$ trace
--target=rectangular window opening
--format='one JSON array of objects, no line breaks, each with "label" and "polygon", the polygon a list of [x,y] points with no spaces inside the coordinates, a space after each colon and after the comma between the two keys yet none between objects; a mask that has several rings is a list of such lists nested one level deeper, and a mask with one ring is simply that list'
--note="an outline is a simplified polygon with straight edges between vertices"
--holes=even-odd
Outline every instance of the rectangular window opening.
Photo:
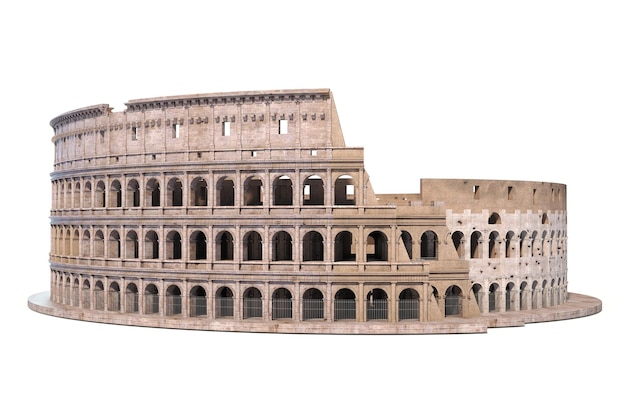
[{"label": "rectangular window opening", "polygon": [[256,157],[257,155],[257,151],[251,151],[251,157]]},{"label": "rectangular window opening", "polygon": [[476,185],[473,187],[473,191],[474,199],[479,199],[479,187],[480,186]]},{"label": "rectangular window opening", "polygon": [[133,127],[131,131],[131,139],[133,140],[137,140],[138,134],[138,129],[137,127]]},{"label": "rectangular window opening", "polygon": [[175,140],[176,139],[180,138],[180,125],[177,123],[176,123],[172,125],[172,136]]},{"label": "rectangular window opening", "polygon": [[317,156],[317,150],[311,150],[311,156]]},{"label": "rectangular window opening", "polygon": [[284,119],[280,119],[282,120],[279,120],[279,134],[287,134],[288,132],[288,120]]},{"label": "rectangular window opening", "polygon": [[507,192],[507,196],[508,200],[512,200],[513,198],[513,187],[511,186],[509,186]]},{"label": "rectangular window opening", "polygon": [[231,132],[231,128],[230,123],[231,122],[226,121],[222,122],[222,136],[230,136]]}]

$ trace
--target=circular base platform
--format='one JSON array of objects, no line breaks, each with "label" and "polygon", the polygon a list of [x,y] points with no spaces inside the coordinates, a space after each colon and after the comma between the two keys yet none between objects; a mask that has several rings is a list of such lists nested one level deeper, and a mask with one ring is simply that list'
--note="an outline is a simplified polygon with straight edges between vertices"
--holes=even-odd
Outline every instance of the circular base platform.
[{"label": "circular base platform", "polygon": [[194,317],[177,318],[158,315],[143,315],[104,311],[88,310],[76,307],[58,304],[51,301],[47,291],[30,296],[28,300],[28,306],[31,310],[44,314],[64,318],[110,324],[177,329],[219,331],[277,333],[320,334],[443,334],[486,333],[489,328],[524,326],[525,324],[564,320],[588,316],[598,313],[602,310],[602,303],[599,299],[581,294],[569,293],[567,302],[558,306],[539,309],[485,314],[479,317],[467,318],[454,317],[434,322],[404,321],[400,322],[378,322],[374,321],[364,322],[341,321],[337,322],[319,321],[310,321],[300,322],[277,320],[256,320],[210,319]]}]

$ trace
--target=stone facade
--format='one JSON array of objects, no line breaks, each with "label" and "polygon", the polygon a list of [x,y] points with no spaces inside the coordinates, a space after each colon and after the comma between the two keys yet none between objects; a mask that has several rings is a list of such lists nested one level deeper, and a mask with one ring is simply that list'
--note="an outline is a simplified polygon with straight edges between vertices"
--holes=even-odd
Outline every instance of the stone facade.
[{"label": "stone facade", "polygon": [[[71,111],[53,119],[55,152],[52,191],[49,303],[31,302],[34,309],[59,316],[130,325],[223,330],[340,333],[409,333],[482,331],[497,320],[521,323],[557,319],[558,315],[538,317],[568,303],[566,185],[523,181],[423,179],[420,194],[375,194],[363,162],[363,149],[346,147],[330,89],[304,89],[195,95],[132,100],[121,113],[104,104]],[[577,317],[600,311],[600,303],[594,307],[572,315]]]}]

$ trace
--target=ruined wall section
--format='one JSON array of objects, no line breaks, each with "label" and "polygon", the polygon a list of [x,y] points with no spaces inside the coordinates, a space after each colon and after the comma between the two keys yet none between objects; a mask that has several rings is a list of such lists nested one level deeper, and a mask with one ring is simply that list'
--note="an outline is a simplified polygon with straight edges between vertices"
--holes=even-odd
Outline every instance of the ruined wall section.
[{"label": "ruined wall section", "polygon": [[336,109],[329,90],[319,89],[244,93],[196,95],[132,100],[126,103],[127,109],[122,112],[115,112],[106,104],[76,110],[57,117],[50,122],[55,131],[55,169],[74,169],[115,164],[141,164],[147,162],[180,162],[201,160],[236,161],[254,157],[261,159],[290,159],[314,156],[327,159],[333,157],[332,147],[345,148]]},{"label": "ruined wall section", "polygon": [[565,211],[567,198],[565,185],[556,183],[524,181],[488,180],[464,179],[421,179],[421,199],[424,204],[435,202],[444,202],[447,208],[457,211],[471,210],[479,212],[486,208],[495,210],[548,211]]},{"label": "ruined wall section", "polygon": [[447,225],[450,232],[445,242],[457,251],[458,258],[469,260],[471,281],[481,293],[482,311],[494,310],[499,311],[529,309],[534,305],[552,305],[560,303],[567,295],[567,231],[566,186],[562,184],[523,181],[463,180],[422,180],[422,201],[438,202],[446,208]]}]

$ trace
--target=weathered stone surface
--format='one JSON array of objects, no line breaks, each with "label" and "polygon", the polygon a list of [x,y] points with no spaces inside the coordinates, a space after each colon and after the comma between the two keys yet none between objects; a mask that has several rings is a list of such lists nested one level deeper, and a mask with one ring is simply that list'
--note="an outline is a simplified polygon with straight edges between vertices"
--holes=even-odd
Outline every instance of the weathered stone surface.
[{"label": "weathered stone surface", "polygon": [[363,162],[363,149],[346,147],[330,89],[309,89],[206,94],[131,100],[124,112],[114,112],[106,103],[72,111],[53,118],[55,157],[52,175],[51,244],[51,284],[49,296],[34,295],[28,302],[33,310],[61,317],[126,325],[232,331],[304,333],[484,333],[487,328],[580,317],[601,311],[600,300],[567,293],[567,201],[566,185],[543,182],[459,179],[422,179],[420,194],[375,194]]}]

